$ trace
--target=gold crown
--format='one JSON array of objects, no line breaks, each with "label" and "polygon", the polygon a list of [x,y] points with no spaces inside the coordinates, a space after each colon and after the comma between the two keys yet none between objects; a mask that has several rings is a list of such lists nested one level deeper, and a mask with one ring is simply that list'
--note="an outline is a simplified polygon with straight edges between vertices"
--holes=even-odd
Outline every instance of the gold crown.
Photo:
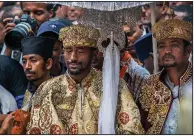
[{"label": "gold crown", "polygon": [[63,42],[63,47],[72,46],[85,46],[97,48],[97,43],[98,39],[100,36],[99,30],[92,27],[90,27],[82,25],[73,25],[71,26],[62,28],[59,33],[59,40]]},{"label": "gold crown", "polygon": [[179,38],[185,40],[189,42],[191,42],[192,38],[192,24],[190,22],[182,21],[184,20],[174,19],[169,19],[167,20],[162,20],[157,23],[153,26],[153,37],[155,37],[157,41],[163,40],[169,38]]}]

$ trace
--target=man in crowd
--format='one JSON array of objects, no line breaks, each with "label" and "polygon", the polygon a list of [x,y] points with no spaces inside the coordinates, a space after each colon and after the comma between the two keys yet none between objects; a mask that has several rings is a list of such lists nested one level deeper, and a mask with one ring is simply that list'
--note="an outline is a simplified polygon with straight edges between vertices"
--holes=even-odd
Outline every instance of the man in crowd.
[{"label": "man in crowd", "polygon": [[54,21],[48,21],[42,24],[39,29],[37,35],[38,36],[48,37],[53,38],[57,41],[56,42],[53,49],[53,63],[52,67],[50,71],[50,74],[53,76],[58,76],[64,74],[66,71],[66,67],[64,63],[65,62],[61,62],[60,59],[63,54],[62,55],[63,50],[63,46],[62,42],[58,40],[59,36],[59,33],[60,29],[66,26],[68,26],[71,24],[65,24],[59,21],[60,20],[56,20]]},{"label": "man in crowd", "polygon": [[[53,4],[42,3],[34,2],[21,2],[20,5],[21,3],[21,8],[24,14],[28,14],[30,17],[35,19],[38,25],[39,26],[44,22],[50,19],[54,15],[53,12],[52,7],[53,9]],[[5,26],[5,28],[3,32],[4,34],[5,35],[17,25],[13,22],[14,17],[15,18],[19,18],[16,16],[16,17],[12,15],[13,16],[4,19],[3,22]],[[10,56],[11,56],[12,49],[8,47],[8,45],[7,44],[5,51],[6,49],[6,54],[4,53],[5,55]],[[35,31],[34,33],[36,33]]]},{"label": "man in crowd", "polygon": [[[160,1],[152,3],[155,4],[154,9],[153,9],[155,13],[156,22],[160,20],[161,19],[168,19],[173,17],[174,16],[173,11],[169,6],[169,2],[161,2]],[[142,6],[142,15],[141,19],[140,24],[142,24],[142,26],[146,31],[151,32],[152,28],[151,21],[151,9],[149,4],[146,4]]]},{"label": "man in crowd", "polygon": [[[52,16],[53,18],[53,12],[52,10],[53,6],[54,5],[45,3],[31,2],[21,2],[21,8],[24,14],[27,14],[32,18],[36,19],[36,23],[37,22],[39,26],[44,22],[49,20]],[[10,17],[12,18],[8,17],[10,18],[6,18],[2,21],[6,24],[5,27],[4,33],[6,34],[17,25],[14,22],[10,23],[13,19],[15,16]]]},{"label": "man in crowd", "polygon": [[51,72],[49,72],[52,66],[52,53],[53,47],[55,43],[55,40],[50,38],[40,37],[28,37],[30,38],[26,38],[21,41],[22,44],[23,56],[22,60],[23,64],[23,68],[25,72],[27,78],[29,82],[28,83],[27,89],[25,95],[23,104],[22,109],[27,110],[29,110],[31,101],[31,97],[32,97],[36,90],[42,83],[51,78],[50,73]]},{"label": "man in crowd", "polygon": [[[32,18],[36,19],[36,23],[37,22],[39,26],[46,21],[47,21],[51,18],[52,18],[54,14],[53,13],[53,4],[42,3],[34,2],[21,2],[21,8],[24,14],[27,14]],[[13,23],[10,23],[13,19],[15,16],[12,15],[10,19],[10,17],[6,18],[3,20],[4,24],[6,24],[5,28],[5,32],[3,33],[7,34],[12,28],[16,26],[16,24],[12,22]]]},{"label": "man in crowd", "polygon": [[[3,49],[1,53],[2,55],[11,56],[12,50],[4,45],[4,40],[6,33],[6,26],[8,20],[11,21],[13,17],[14,18],[16,16],[21,17],[22,13],[22,11],[20,7],[20,6],[13,5],[11,6],[3,7],[0,12],[0,27],[1,27],[0,31],[1,29],[0,34],[0,43]],[[6,19],[7,21],[5,21]]]},{"label": "man in crowd", "polygon": [[185,131],[184,132],[184,128],[190,127],[192,128],[192,91],[192,65],[188,59],[192,48],[190,43],[192,39],[192,25],[191,23],[176,19],[171,19],[167,20],[162,20],[155,24],[153,28],[153,36],[157,39],[158,55],[159,63],[164,69],[156,75],[152,75],[145,83],[142,87],[139,99],[140,103],[140,107],[142,110],[142,123],[144,127],[147,134],[192,134],[192,129]]},{"label": "man in crowd", "polygon": [[[27,127],[27,134],[97,134],[102,128],[98,126],[99,116],[99,110],[102,100],[102,72],[97,72],[91,68],[92,59],[96,51],[97,45],[97,41],[99,37],[99,32],[97,29],[86,27],[82,25],[72,25],[72,26],[61,29],[59,34],[59,38],[63,43],[65,61],[67,66],[67,70],[66,74],[60,76],[52,79],[42,84],[39,88],[34,95],[33,100],[31,112],[31,116],[30,121]],[[112,124],[116,133],[124,134],[125,133],[129,134],[131,133],[136,134],[143,133],[143,131],[139,120],[140,120],[138,108],[137,108],[124,80],[120,80],[119,85],[118,101],[116,118],[116,124]],[[113,116],[113,121],[116,116]],[[110,126],[106,126],[107,128]]]},{"label": "man in crowd", "polygon": [[28,14],[31,18],[37,19],[36,20],[39,26],[46,21],[47,21],[51,18],[52,18],[54,14],[53,9],[53,4],[44,3],[36,2],[21,2],[21,9],[22,9],[24,14]]},{"label": "man in crowd", "polygon": [[0,130],[0,134],[9,134],[8,131],[10,128],[13,130],[11,134],[24,134],[23,132],[26,128],[25,124],[29,120],[25,120],[27,112],[25,111],[29,111],[31,108],[31,99],[36,90],[40,85],[51,77],[49,71],[52,66],[52,52],[55,41],[54,39],[42,37],[28,37],[30,38],[26,38],[21,41],[22,45],[23,55],[23,67],[25,71],[26,76],[29,82],[28,87],[26,91],[25,96],[23,103],[22,110],[16,111],[10,114],[13,115],[18,114],[14,118],[15,123],[14,123],[12,128],[10,126],[12,118],[9,115],[5,117],[1,116],[0,117],[5,118],[5,119]]}]

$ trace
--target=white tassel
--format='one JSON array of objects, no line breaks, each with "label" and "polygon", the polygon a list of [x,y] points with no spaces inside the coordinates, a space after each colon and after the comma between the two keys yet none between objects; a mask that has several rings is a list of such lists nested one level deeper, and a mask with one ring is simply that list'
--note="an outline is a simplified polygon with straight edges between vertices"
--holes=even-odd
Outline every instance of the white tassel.
[{"label": "white tassel", "polygon": [[103,70],[103,94],[102,98],[101,103],[99,114],[98,129],[98,134],[115,134],[115,120],[117,103],[118,91],[119,78],[120,62],[120,53],[116,45],[114,44],[113,39],[113,34],[111,34],[111,41],[106,50],[104,59]]}]

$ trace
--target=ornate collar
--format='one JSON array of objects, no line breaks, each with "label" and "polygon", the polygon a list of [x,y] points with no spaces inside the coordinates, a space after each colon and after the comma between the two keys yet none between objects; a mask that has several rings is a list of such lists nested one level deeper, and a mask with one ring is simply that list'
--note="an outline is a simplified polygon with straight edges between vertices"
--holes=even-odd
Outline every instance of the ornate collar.
[{"label": "ornate collar", "polygon": [[[88,84],[88,83],[92,81],[92,77],[93,78],[95,74],[95,71],[92,67],[89,73],[80,83],[83,87],[84,86]],[[79,84],[75,82],[71,77],[68,72],[67,70],[66,72],[67,80],[69,83],[70,84],[73,86],[76,86],[76,84]]]},{"label": "ornate collar", "polygon": [[[185,83],[192,77],[193,73],[192,68],[193,68],[191,62],[189,62],[188,66],[184,74],[181,76],[180,81],[180,85],[184,84]],[[158,73],[158,78],[161,80],[159,81],[164,81],[165,76],[166,72],[166,71],[164,68],[162,71]]]},{"label": "ornate collar", "polygon": [[193,68],[191,62],[189,62],[189,64],[185,73],[181,76],[180,80],[180,84],[186,83],[192,76],[193,74],[193,70],[192,72]]}]

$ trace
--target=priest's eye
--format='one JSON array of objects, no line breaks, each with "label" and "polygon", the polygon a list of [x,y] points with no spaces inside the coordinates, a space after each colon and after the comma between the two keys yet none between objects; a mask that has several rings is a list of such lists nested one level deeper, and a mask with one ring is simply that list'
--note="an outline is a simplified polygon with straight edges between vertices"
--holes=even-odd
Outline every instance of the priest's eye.
[{"label": "priest's eye", "polygon": [[159,45],[158,48],[160,49],[164,49],[166,47],[163,45]]},{"label": "priest's eye", "polygon": [[26,64],[26,60],[22,60],[22,63],[25,64]]},{"label": "priest's eye", "polygon": [[72,49],[65,49],[66,54],[67,53],[71,53],[72,51]]},{"label": "priest's eye", "polygon": [[174,48],[178,48],[179,46],[179,44],[172,44],[171,46]]},{"label": "priest's eye", "polygon": [[82,50],[78,50],[78,51],[79,54],[83,54],[85,52]]},{"label": "priest's eye", "polygon": [[34,12],[36,13],[34,14],[38,15],[42,15],[44,12],[41,10],[39,10]]},{"label": "priest's eye", "polygon": [[36,63],[38,61],[36,59],[32,59],[31,61],[32,63]]}]

